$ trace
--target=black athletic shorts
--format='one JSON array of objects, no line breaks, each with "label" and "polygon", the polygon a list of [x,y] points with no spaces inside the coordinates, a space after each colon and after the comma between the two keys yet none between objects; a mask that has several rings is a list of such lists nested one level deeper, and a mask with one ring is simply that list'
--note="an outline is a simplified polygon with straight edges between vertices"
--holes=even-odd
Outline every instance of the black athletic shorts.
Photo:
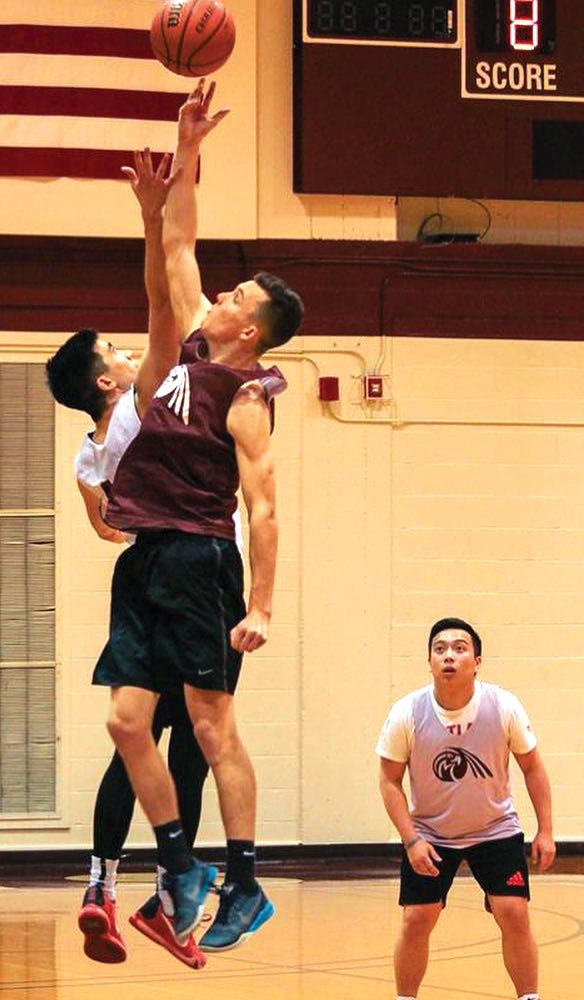
[{"label": "black athletic shorts", "polygon": [[200,688],[234,693],[243,657],[230,646],[230,631],[246,614],[243,592],[243,566],[235,541],[174,531],[140,533],[133,544],[118,557],[112,582],[110,622],[110,638],[99,659],[93,675],[93,683],[110,686],[133,686],[170,694],[184,683]]},{"label": "black athletic shorts", "polygon": [[489,909],[487,895],[530,897],[528,870],[524,847],[524,837],[521,832],[511,837],[481,842],[469,848],[451,848],[433,844],[442,861],[434,863],[441,873],[437,876],[423,876],[416,873],[410,865],[405,848],[402,855],[400,891],[399,903],[403,906],[441,902],[444,906],[455,875],[463,858],[467,862],[475,878],[485,893],[485,906]]}]

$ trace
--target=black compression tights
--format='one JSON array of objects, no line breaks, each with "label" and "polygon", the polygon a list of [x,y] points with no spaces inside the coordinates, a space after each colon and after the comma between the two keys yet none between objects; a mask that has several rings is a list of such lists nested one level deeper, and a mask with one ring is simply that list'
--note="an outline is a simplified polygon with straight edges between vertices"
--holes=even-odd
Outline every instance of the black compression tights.
[{"label": "black compression tights", "polygon": [[[185,710],[185,714],[172,724],[168,752],[168,765],[176,786],[180,816],[188,845],[192,847],[199,827],[203,786],[208,772],[208,766],[193,733],[192,725]],[[93,833],[93,852],[96,857],[114,859],[119,858],[129,831],[135,803],[135,796],[120,755],[116,751],[103,777],[97,795],[94,812]],[[159,742],[163,729],[163,710],[159,699],[153,720],[152,729],[155,742]]]}]

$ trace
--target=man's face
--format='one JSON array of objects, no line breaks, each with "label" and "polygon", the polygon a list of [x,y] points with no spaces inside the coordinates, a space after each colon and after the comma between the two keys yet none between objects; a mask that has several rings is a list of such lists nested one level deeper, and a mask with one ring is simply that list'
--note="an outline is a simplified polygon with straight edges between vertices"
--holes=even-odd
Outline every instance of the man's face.
[{"label": "man's face", "polygon": [[458,629],[446,629],[435,636],[432,641],[430,656],[430,668],[436,684],[464,686],[473,682],[482,658],[475,656],[472,638],[468,632]]},{"label": "man's face", "polygon": [[116,387],[124,392],[133,385],[137,375],[138,363],[132,356],[132,350],[122,351],[117,349],[108,341],[98,339],[95,345],[95,352],[101,356],[106,366],[105,375],[114,382]]},{"label": "man's face", "polygon": [[237,340],[245,331],[258,326],[258,310],[261,304],[269,299],[266,293],[253,279],[238,284],[232,291],[219,293],[202,323],[202,330],[207,341],[211,344],[227,343]]}]

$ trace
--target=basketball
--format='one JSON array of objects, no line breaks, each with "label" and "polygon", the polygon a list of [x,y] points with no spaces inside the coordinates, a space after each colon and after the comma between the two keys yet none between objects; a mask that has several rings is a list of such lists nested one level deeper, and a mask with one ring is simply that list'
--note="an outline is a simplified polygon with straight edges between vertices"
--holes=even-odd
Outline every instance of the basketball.
[{"label": "basketball", "polygon": [[231,14],[220,0],[166,0],[152,21],[150,37],[153,54],[167,69],[179,75],[191,77],[203,76],[216,71],[227,61],[235,45],[235,25]]}]

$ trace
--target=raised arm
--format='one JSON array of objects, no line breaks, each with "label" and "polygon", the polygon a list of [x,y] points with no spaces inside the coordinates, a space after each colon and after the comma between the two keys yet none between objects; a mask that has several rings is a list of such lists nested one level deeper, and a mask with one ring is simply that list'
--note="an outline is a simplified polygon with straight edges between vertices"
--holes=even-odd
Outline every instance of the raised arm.
[{"label": "raised arm", "polygon": [[223,109],[211,116],[209,111],[215,88],[212,82],[205,93],[205,81],[203,77],[180,110],[178,128],[178,140],[173,162],[173,174],[178,178],[169,195],[165,212],[163,232],[163,240],[172,305],[179,332],[183,339],[199,326],[209,307],[208,301],[202,293],[201,279],[195,252],[198,227],[196,184],[200,147],[203,140],[222,120],[229,113],[229,109]]},{"label": "raised arm", "polygon": [[271,618],[276,562],[278,531],[275,509],[275,484],[273,460],[271,452],[269,412],[261,385],[251,382],[238,393],[229,411],[227,429],[234,439],[243,496],[248,511],[251,582],[246,617],[232,630],[231,641],[234,648],[241,652],[252,652],[267,642],[269,623]]},{"label": "raised arm", "polygon": [[126,167],[122,168],[141,207],[145,239],[145,259],[144,278],[149,307],[148,345],[140,363],[135,385],[137,411],[141,417],[150,403],[155,392],[170,370],[178,361],[181,342],[174,319],[170,298],[162,240],[163,208],[169,193],[177,179],[176,173],[167,176],[170,159],[169,153],[164,155],[156,171],[153,167],[150,150],[146,149],[134,153],[134,168]]}]

